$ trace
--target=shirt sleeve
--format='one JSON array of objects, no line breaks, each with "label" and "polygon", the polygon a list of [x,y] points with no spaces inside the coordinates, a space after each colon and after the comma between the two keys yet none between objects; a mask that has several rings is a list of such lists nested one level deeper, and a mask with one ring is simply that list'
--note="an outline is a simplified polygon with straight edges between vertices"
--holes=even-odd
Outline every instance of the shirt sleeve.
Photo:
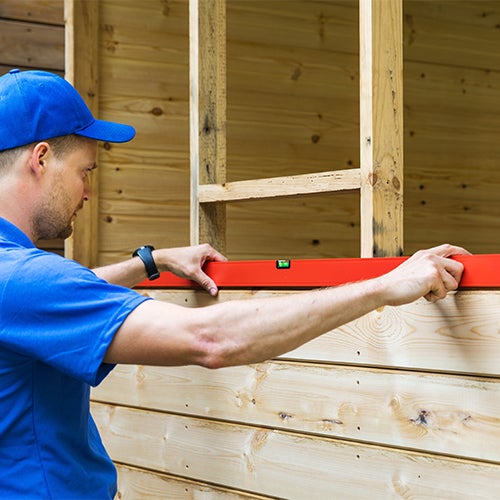
[{"label": "shirt sleeve", "polygon": [[0,345],[28,358],[36,359],[91,385],[97,385],[114,366],[103,364],[104,356],[117,330],[133,310],[147,298],[130,289],[110,284],[99,278],[91,271],[75,262],[56,255],[37,250],[20,266],[13,270],[9,280],[3,287],[0,303]]}]

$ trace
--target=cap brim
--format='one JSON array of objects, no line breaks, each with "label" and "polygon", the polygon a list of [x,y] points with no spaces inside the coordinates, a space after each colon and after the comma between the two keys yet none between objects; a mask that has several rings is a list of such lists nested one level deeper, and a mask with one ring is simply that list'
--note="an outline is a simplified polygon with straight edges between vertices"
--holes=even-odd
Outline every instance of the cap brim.
[{"label": "cap brim", "polygon": [[97,140],[107,142],[121,143],[131,141],[135,136],[136,132],[133,126],[100,120],[95,120],[92,124],[74,133],[78,135]]}]

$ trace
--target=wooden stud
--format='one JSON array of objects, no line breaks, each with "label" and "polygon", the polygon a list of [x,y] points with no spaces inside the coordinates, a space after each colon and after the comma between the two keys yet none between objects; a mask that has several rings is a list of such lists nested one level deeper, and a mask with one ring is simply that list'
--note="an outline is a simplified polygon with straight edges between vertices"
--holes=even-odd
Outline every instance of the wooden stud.
[{"label": "wooden stud", "polygon": [[[98,114],[98,14],[99,2],[80,0],[64,0],[66,30],[65,69],[66,78],[78,90],[94,115]],[[65,255],[69,258],[76,260],[88,267],[93,267],[97,266],[98,244],[98,181],[97,170],[92,173],[90,182],[91,186],[92,196],[80,213],[74,224],[74,231],[72,236],[65,241]]]},{"label": "wooden stud", "polygon": [[361,257],[382,256],[397,256],[403,254],[403,97],[402,78],[403,66],[402,51],[403,47],[402,30],[402,0],[360,0],[360,133],[361,189]]},{"label": "wooden stud", "polygon": [[219,202],[200,204],[198,197],[198,184],[224,184],[226,177],[226,9],[225,0],[190,0],[190,84],[191,128],[190,136],[191,144],[191,243],[208,242],[221,251],[225,252],[226,214],[225,204]]}]

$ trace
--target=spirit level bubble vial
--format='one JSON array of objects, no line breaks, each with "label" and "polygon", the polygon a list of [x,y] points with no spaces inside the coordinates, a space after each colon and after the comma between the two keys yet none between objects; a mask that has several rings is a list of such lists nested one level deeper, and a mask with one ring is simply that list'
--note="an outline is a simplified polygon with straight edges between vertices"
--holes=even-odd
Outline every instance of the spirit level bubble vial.
[{"label": "spirit level bubble vial", "polygon": [[276,268],[279,269],[290,269],[291,263],[291,261],[286,259],[280,259],[276,260]]}]

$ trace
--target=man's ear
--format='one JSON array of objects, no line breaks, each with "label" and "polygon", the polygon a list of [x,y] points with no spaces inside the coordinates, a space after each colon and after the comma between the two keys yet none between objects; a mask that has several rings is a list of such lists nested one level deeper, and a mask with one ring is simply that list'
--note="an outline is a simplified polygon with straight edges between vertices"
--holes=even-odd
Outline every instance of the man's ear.
[{"label": "man's ear", "polygon": [[41,176],[45,171],[46,166],[48,158],[51,152],[50,145],[46,142],[39,142],[34,145],[31,154],[30,163],[30,167],[33,174],[37,177]]}]

